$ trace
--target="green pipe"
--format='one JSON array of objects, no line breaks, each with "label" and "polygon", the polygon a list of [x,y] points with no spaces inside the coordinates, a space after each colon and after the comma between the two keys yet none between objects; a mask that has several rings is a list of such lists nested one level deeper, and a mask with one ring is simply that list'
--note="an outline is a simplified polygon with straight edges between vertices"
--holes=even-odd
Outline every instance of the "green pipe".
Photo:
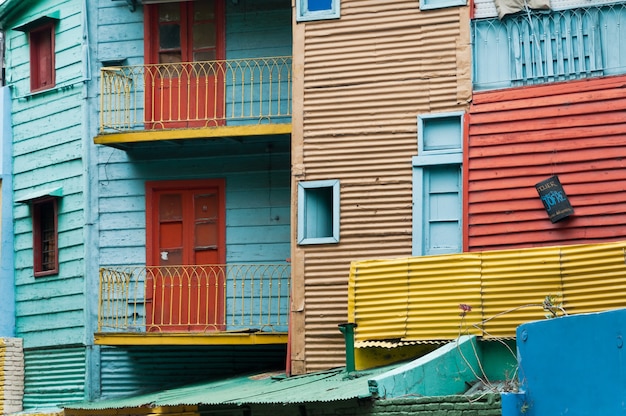
[{"label": "green pipe", "polygon": [[346,371],[351,372],[355,371],[355,364],[354,341],[354,328],[358,325],[355,323],[343,323],[338,325],[339,329],[344,336],[346,353]]}]

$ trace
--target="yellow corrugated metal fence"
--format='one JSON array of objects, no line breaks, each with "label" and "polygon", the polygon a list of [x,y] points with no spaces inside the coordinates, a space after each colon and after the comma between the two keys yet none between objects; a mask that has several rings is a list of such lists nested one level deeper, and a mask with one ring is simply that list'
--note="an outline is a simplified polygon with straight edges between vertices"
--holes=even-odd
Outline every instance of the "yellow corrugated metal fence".
[{"label": "yellow corrugated metal fence", "polygon": [[[524,322],[543,319],[551,313],[542,306],[547,296],[554,297],[567,314],[584,313],[626,307],[626,241],[611,243],[534,248],[405,258],[389,260],[375,260],[352,262],[349,286],[349,319],[358,324],[355,334],[356,342],[378,340],[419,341],[452,339],[467,332],[488,338],[509,338],[515,336],[516,327]],[[472,308],[462,317],[461,304],[468,305]],[[558,316],[564,312],[556,310]]]}]

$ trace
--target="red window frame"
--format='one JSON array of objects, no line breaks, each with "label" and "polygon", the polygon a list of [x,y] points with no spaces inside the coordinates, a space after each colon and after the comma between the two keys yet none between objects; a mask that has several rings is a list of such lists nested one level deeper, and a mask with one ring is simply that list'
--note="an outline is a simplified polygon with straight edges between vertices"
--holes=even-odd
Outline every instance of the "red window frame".
[{"label": "red window frame", "polygon": [[40,199],[33,202],[31,207],[32,211],[33,231],[34,275],[37,277],[57,274],[59,270],[58,226],[58,200],[54,197]]},{"label": "red window frame", "polygon": [[[149,64],[159,64],[159,53],[161,52],[159,42],[159,13],[158,4],[149,4],[144,7],[144,41],[145,61]],[[184,26],[181,35],[181,53],[183,62],[193,62],[192,29],[193,31],[193,2],[180,2],[181,19],[180,24]],[[215,60],[225,60],[225,7],[224,0],[213,0],[215,3],[215,15],[216,35]]]},{"label": "red window frame", "polygon": [[29,34],[30,54],[30,80],[31,92],[49,89],[55,87],[55,27],[53,23],[49,23],[30,30]]}]

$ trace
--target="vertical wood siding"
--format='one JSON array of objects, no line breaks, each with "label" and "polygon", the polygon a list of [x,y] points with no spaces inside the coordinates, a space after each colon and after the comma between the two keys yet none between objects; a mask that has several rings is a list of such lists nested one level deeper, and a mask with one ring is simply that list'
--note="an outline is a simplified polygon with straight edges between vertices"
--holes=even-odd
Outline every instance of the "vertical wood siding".
[{"label": "vertical wood siding", "polygon": [[[626,231],[623,215],[626,205],[623,194],[626,189],[626,117],[626,77],[621,76],[475,94],[470,113],[468,167],[468,247],[470,251],[521,247],[600,242],[625,239]],[[557,174],[575,211],[573,216],[555,224],[550,222],[535,188],[535,183]]]},{"label": "vertical wood siding", "polygon": [[44,92],[30,95],[29,47],[26,33],[11,30],[7,31],[7,74],[12,93],[13,157],[13,191],[16,199],[38,190],[62,186],[64,195],[59,204],[59,275],[33,278],[32,224],[29,204],[19,203],[14,205],[16,308],[16,335],[23,338],[26,348],[84,342],[84,307],[85,307],[83,271],[84,248],[83,221],[83,151],[82,140],[83,78],[81,58],[82,21],[81,4],[76,0],[38,2],[28,9],[28,16],[20,16],[22,22],[58,9],[62,14],[55,33],[56,67],[56,87]]},{"label": "vertical wood siding", "polygon": [[[293,340],[293,373],[314,371],[344,365],[344,343],[337,325],[347,320],[347,289],[350,261],[355,259],[406,256],[411,254],[412,216],[412,170],[411,157],[417,154],[417,114],[463,110],[469,98],[469,11],[464,7],[420,12],[418,1],[385,1],[343,0],[341,4],[341,19],[298,24],[303,44],[294,44],[294,49],[303,52],[303,97],[302,126],[294,126],[294,132],[303,130],[303,138],[294,137],[294,143],[301,141],[302,163],[297,165],[296,180],[340,179],[340,244],[296,247],[294,257],[303,275],[295,275],[300,292],[294,293],[296,304],[304,304],[303,316],[296,315],[294,325],[304,326],[304,341]],[[301,328],[296,328],[294,337],[299,336]],[[293,147],[300,150],[300,142]]]}]

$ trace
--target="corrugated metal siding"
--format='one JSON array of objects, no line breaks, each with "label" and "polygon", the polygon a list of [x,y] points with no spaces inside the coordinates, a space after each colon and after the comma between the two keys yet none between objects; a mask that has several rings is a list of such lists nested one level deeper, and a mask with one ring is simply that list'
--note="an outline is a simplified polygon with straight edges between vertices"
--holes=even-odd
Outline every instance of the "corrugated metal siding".
[{"label": "corrugated metal siding", "polygon": [[[517,326],[525,322],[543,319],[550,313],[543,309],[542,303],[549,294],[561,300],[567,314],[599,311],[626,307],[626,285],[623,278],[626,272],[626,241],[612,243],[509,250],[420,257],[405,259],[355,262],[352,266],[350,285],[350,320],[357,323],[355,338],[357,345],[367,345],[365,341],[393,339],[403,341],[430,341],[456,338],[460,332],[469,332],[489,338],[503,338],[514,337]],[[459,315],[461,302],[470,305],[472,309],[463,320]],[[382,293],[377,302],[376,292]]]},{"label": "corrugated metal siding", "polygon": [[103,347],[101,361],[101,381],[102,397],[106,398],[127,396],[131,394],[162,389],[231,376],[237,374],[271,370],[284,370],[286,347],[282,345],[254,346],[229,346],[200,347],[184,346],[133,347],[123,348]]},{"label": "corrugated metal siding", "polygon": [[[463,110],[470,97],[469,59],[469,11],[465,8],[450,8],[420,13],[418,1],[387,1],[343,0],[341,6],[341,18],[337,20],[314,22],[305,24],[302,49],[304,56],[302,174],[298,180],[340,179],[341,183],[340,241],[338,245],[301,247],[296,250],[304,267],[305,331],[304,356],[306,371],[315,371],[344,365],[344,341],[336,325],[347,319],[347,285],[350,263],[353,259],[407,256],[411,254],[412,157],[417,154],[417,115],[423,113]],[[294,44],[294,52],[301,46]]]},{"label": "corrugated metal siding", "polygon": [[[622,217],[626,206],[622,195],[626,187],[626,119],[623,114],[626,109],[626,77],[614,77],[476,94],[470,112],[468,164],[468,176],[465,182],[468,189],[468,251],[610,241],[626,237],[626,225]],[[559,223],[551,224],[535,188],[535,183],[557,174],[575,210],[574,216]]]},{"label": "corrugated metal siding", "polygon": [[84,347],[67,347],[69,348],[24,350],[25,373],[24,410],[45,407],[50,407],[56,404],[85,400],[86,351]]}]

